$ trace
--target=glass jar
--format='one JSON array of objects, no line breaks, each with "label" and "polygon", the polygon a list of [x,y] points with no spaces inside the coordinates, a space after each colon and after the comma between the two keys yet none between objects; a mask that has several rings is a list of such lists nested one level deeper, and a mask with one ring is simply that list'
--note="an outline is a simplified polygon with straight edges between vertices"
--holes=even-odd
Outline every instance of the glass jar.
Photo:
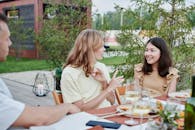
[{"label": "glass jar", "polygon": [[45,96],[48,94],[49,90],[49,88],[47,78],[45,74],[43,73],[38,73],[36,76],[33,88],[33,92],[35,95],[40,97]]}]

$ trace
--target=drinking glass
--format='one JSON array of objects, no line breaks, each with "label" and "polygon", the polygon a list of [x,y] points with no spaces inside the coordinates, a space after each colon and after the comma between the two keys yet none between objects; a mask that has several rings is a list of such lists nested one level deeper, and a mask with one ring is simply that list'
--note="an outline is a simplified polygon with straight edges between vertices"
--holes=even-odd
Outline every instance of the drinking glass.
[{"label": "drinking glass", "polygon": [[146,89],[142,89],[141,94],[142,99],[141,97],[141,99],[148,103],[152,108],[153,105],[152,100],[154,99],[152,98],[150,92]]},{"label": "drinking glass", "polygon": [[[127,80],[126,87],[125,96],[126,104],[130,103],[132,106],[131,115],[133,115],[134,104],[140,99],[140,95],[139,90],[137,87],[137,85],[136,87],[133,81],[131,84],[130,80]],[[130,125],[134,125],[138,124],[138,121],[134,119],[132,118],[134,117],[130,117],[130,120],[126,120],[125,122]]]},{"label": "drinking glass", "polygon": [[130,114],[129,112],[130,116],[129,115],[130,119],[125,121],[126,124],[131,125],[136,125],[140,123],[132,117],[133,115],[134,108],[134,104],[132,104],[132,108]]},{"label": "drinking glass", "polygon": [[140,100],[136,102],[134,106],[134,110],[133,110],[135,114],[137,114],[139,116],[140,120],[140,130],[142,130],[143,124],[142,126],[143,122],[143,119],[146,113],[147,115],[149,113],[151,109],[149,104],[145,101],[144,100]]},{"label": "drinking glass", "polygon": [[139,80],[137,79],[136,78],[133,82],[134,87],[134,91],[137,91],[139,94],[142,99],[141,95],[142,97],[142,88],[139,83]]},{"label": "drinking glass", "polygon": [[160,130],[161,128],[161,124],[157,124],[154,120],[153,118],[149,118],[147,122],[147,126],[146,126],[145,130]]},{"label": "drinking glass", "polygon": [[141,93],[141,87],[139,86],[139,82],[135,80],[131,82],[129,81],[131,80],[127,80],[126,87],[126,91],[125,95],[128,103],[128,100],[133,103],[138,100],[140,99]]}]

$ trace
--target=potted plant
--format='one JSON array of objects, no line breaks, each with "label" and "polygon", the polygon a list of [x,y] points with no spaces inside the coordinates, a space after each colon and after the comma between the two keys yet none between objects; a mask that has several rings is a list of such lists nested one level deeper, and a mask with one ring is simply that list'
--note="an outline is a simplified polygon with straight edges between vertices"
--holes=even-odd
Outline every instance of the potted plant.
[{"label": "potted plant", "polygon": [[62,68],[60,67],[59,67],[55,69],[55,73],[54,77],[55,83],[55,89],[61,91],[60,84],[61,76],[62,72]]}]

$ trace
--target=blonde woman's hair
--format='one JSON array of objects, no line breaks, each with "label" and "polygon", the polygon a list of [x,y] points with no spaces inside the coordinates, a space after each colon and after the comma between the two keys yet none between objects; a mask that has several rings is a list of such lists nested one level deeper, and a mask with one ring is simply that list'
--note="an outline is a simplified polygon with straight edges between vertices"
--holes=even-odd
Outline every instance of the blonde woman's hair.
[{"label": "blonde woman's hair", "polygon": [[66,63],[64,66],[65,67],[69,65],[70,65],[73,67],[82,67],[84,71],[86,76],[88,77],[91,72],[93,71],[94,65],[96,61],[96,59],[94,53],[97,50],[103,46],[103,37],[99,31],[91,29],[87,29],[80,32],[80,33],[77,37],[75,41],[75,43],[67,58]]}]

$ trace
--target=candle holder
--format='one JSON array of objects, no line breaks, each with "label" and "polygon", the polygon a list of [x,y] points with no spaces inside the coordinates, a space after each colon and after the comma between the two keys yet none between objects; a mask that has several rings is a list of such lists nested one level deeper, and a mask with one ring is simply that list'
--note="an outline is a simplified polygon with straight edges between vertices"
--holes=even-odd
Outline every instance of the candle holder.
[{"label": "candle holder", "polygon": [[45,96],[49,93],[49,89],[48,82],[46,75],[43,73],[37,73],[34,84],[33,89],[33,93],[37,96],[41,97]]}]

